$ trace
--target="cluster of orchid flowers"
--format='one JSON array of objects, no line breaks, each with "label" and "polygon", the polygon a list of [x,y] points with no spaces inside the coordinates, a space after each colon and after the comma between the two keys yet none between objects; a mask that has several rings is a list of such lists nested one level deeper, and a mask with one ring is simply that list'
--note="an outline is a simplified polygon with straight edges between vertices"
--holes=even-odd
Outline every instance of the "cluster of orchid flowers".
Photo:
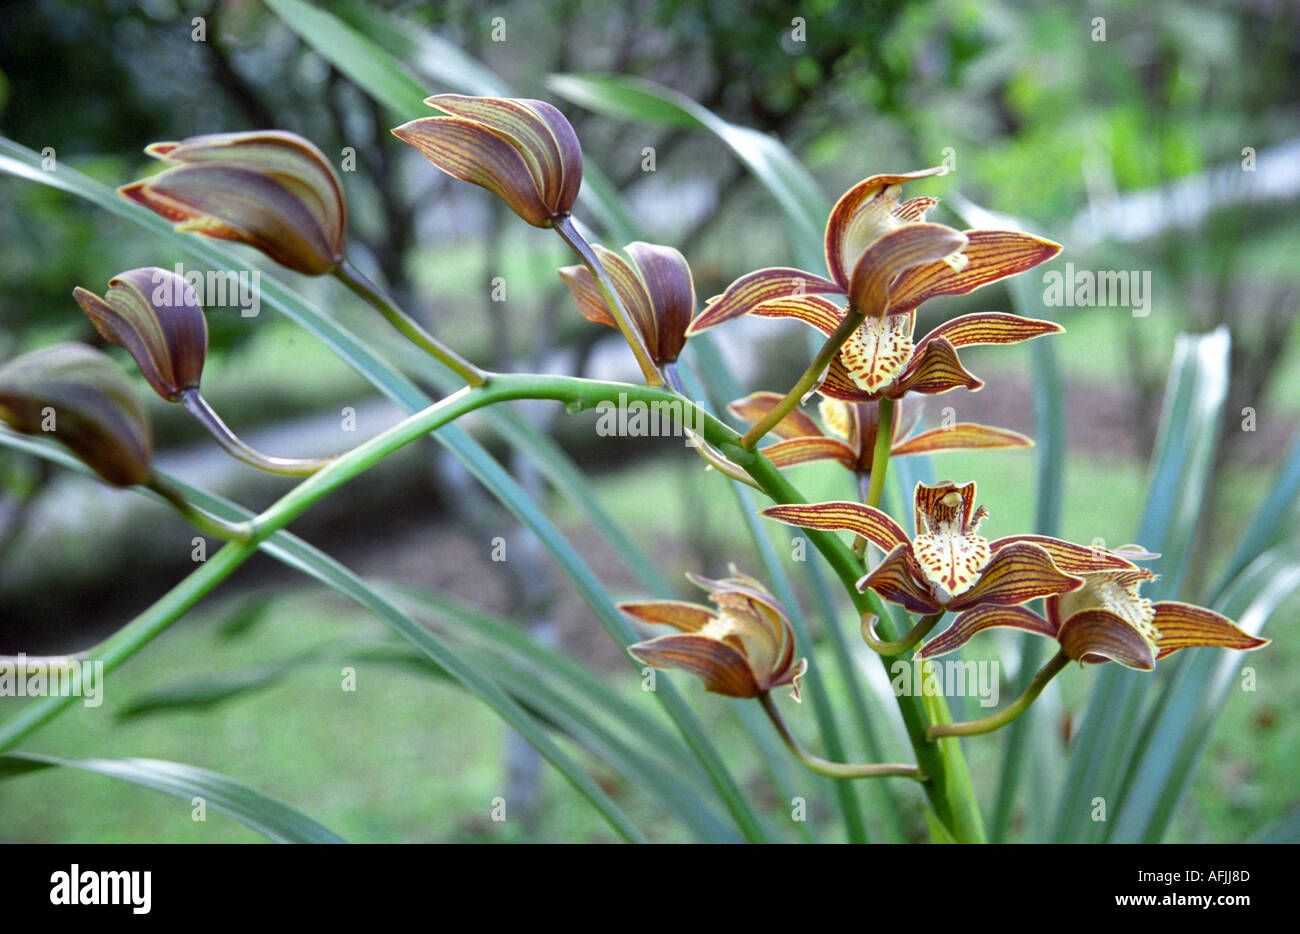
[{"label": "cluster of orchid flowers", "polygon": [[[892,642],[878,637],[871,613],[861,619],[863,639],[881,655],[931,658],[957,649],[984,629],[1007,626],[1055,639],[1061,648],[1020,700],[982,722],[931,725],[929,737],[995,730],[1023,710],[1069,660],[1148,670],[1169,653],[1194,645],[1250,649],[1266,644],[1215,612],[1186,604],[1145,600],[1138,588],[1154,576],[1134,562],[1156,557],[1135,546],[1109,550],[1033,535],[985,539],[974,482],[917,485],[914,536],[879,507],[889,457],[967,448],[1024,447],[1032,442],[1017,432],[968,422],[916,433],[901,428],[902,399],[982,387],[957,354],[966,345],[1016,343],[1064,330],[1053,322],[1000,313],[966,314],[914,338],[917,308],[934,296],[963,294],[1041,264],[1059,252],[1058,244],[1015,230],[959,230],[925,220],[935,198],[899,199],[905,183],[944,174],[945,168],[867,178],[844,193],[830,213],[825,238],[827,276],[790,268],[766,268],[740,277],[696,314],[695,286],[686,259],[672,247],[636,242],[620,253],[587,242],[570,216],[582,182],[582,152],[568,120],[544,101],[438,95],[426,102],[442,111],[392,130],[443,172],[494,192],[527,224],[555,230],[581,262],[558,270],[582,316],[623,333],[648,384],[682,392],[675,364],[691,336],[745,315],[799,320],[826,335],[826,342],[788,393],[757,392],[731,404],[731,413],[752,425],[739,444],[781,470],[828,459],[857,477],[862,501],[775,505],[762,515],[801,528],[852,533],[863,573],[856,586],[919,617],[909,632]],[[347,212],[340,178],[319,148],[293,133],[263,131],[212,135],[147,147],[167,169],[121,188],[120,194],[195,233],[250,245],[287,269],[308,275],[334,275],[472,387],[493,378],[421,328],[345,258]],[[724,579],[691,578],[709,592],[713,607],[676,600],[626,604],[621,609],[638,622],[670,626],[675,632],[632,645],[629,652],[649,666],[689,671],[718,695],[760,699],[794,753],[815,769],[844,777],[920,774],[916,766],[830,764],[799,749],[777,713],[769,692],[787,685],[796,697],[807,663],[798,653],[787,612],[761,583],[734,570]],[[84,344],[64,344],[23,355],[0,367],[0,418],[19,433],[46,434],[49,410],[56,412],[55,436],[111,485],[149,485],[203,526],[235,538],[242,530],[202,513],[152,473],[149,421],[129,382],[110,358]],[[302,476],[330,461],[266,457],[242,442],[209,407],[198,389],[209,344],[205,314],[185,280],[165,270],[145,267],[114,276],[104,297],[78,287],[73,296],[105,340],[125,348],[157,394],[188,409],[232,455],[263,469]],[[700,444],[708,463],[739,479],[746,473],[717,449]],[[800,406],[816,393],[821,424]],[[953,624],[921,645],[949,612]],[[1042,598],[1045,616],[1026,607]]]}]

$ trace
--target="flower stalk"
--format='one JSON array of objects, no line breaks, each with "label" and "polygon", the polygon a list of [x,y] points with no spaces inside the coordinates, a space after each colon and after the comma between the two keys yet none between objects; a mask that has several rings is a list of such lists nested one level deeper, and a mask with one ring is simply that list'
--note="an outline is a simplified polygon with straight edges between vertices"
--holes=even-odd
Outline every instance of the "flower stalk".
[{"label": "flower stalk", "polygon": [[944,616],[943,611],[924,616],[901,638],[894,640],[881,640],[875,632],[876,617],[872,614],[865,614],[862,618],[861,630],[863,639],[870,648],[885,657],[893,657],[903,654],[912,648],[928,635]]},{"label": "flower stalk", "polygon": [[934,724],[927,729],[927,738],[932,741],[947,737],[978,735],[995,731],[1012,722],[1028,709],[1052,679],[1066,667],[1071,658],[1063,651],[1059,651],[1037,673],[1023,694],[1001,711],[984,718],[963,722]]},{"label": "flower stalk", "polygon": [[764,692],[759,697],[760,702],[784,743],[794,756],[811,771],[836,779],[849,779],[895,777],[906,777],[924,783],[927,779],[917,766],[897,763],[861,763],[857,764],[835,763],[809,753],[800,745],[783,720],[769,692]]},{"label": "flower stalk", "polygon": [[850,305],[846,310],[843,320],[830,336],[799,380],[773,408],[740,439],[740,446],[753,451],[759,440],[769,432],[811,392],[817,388],[828,368],[844,344],[863,322],[864,314]]},{"label": "flower stalk", "polygon": [[603,266],[590,245],[576,229],[569,215],[554,219],[551,225],[561,238],[575,253],[593,277],[619,330],[627,341],[649,387],[664,386],[664,378],[654,363],[644,339],[636,327]]},{"label": "flower stalk", "polygon": [[336,278],[371,305],[400,332],[423,350],[451,369],[470,386],[480,386],[485,384],[488,378],[487,374],[430,334],[398,306],[396,302],[345,258],[330,271]]}]

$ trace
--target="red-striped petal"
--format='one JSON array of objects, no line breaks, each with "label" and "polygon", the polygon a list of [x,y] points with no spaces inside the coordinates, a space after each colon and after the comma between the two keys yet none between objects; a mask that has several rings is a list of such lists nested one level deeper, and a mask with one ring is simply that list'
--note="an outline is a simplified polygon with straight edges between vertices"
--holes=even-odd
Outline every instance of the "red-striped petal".
[{"label": "red-striped petal", "polygon": [[829,280],[797,269],[780,267],[763,269],[744,275],[731,284],[721,295],[710,300],[688,328],[688,336],[749,313],[759,304],[770,300],[809,294],[844,294],[844,288]]},{"label": "red-striped petal", "polygon": [[983,344],[1012,344],[1035,338],[1046,334],[1063,332],[1064,328],[1054,322],[995,312],[981,312],[958,317],[938,326],[921,340],[920,345],[932,340],[943,338],[955,347]]},{"label": "red-striped petal", "polygon": [[1183,648],[1202,646],[1212,646],[1243,650],[1252,650],[1268,644],[1269,640],[1251,635],[1242,630],[1227,618],[1208,609],[1179,602],[1167,601],[1156,603],[1154,622],[1159,632],[1157,660]]},{"label": "red-striped petal", "polygon": [[927,590],[922,588],[918,582],[919,570],[911,558],[909,545],[899,545],[891,551],[873,571],[857,581],[856,585],[859,590],[871,588],[885,600],[904,606],[909,612],[926,615],[939,612],[942,608]]},{"label": "red-striped petal", "polygon": [[883,511],[867,505],[848,501],[835,501],[815,504],[789,504],[770,507],[762,511],[762,515],[797,527],[836,531],[850,531],[862,536],[886,552],[907,544],[909,540],[901,526]]},{"label": "red-striped petal", "polygon": [[1048,552],[1057,568],[1066,573],[1075,575],[1105,571],[1117,571],[1136,570],[1135,566],[1117,552],[1079,545],[1047,536],[1031,535],[1018,535],[995,540],[990,547],[995,553],[1006,546],[1016,543],[1029,543],[1039,546]]},{"label": "red-striped petal", "polygon": [[1000,627],[1015,628],[1052,638],[1056,637],[1054,627],[1039,615],[1022,606],[1005,606],[986,604],[966,611],[959,616],[949,628],[931,640],[916,653],[919,658],[932,658],[951,652],[963,646],[978,633],[986,629]]},{"label": "red-striped petal", "polygon": [[959,423],[949,427],[928,430],[894,446],[891,452],[892,457],[924,453],[932,453],[945,450],[1034,446],[1032,440],[1018,432],[972,423]]},{"label": "red-striped petal", "polygon": [[708,607],[682,601],[651,601],[647,602],[619,604],[619,610],[644,623],[670,625],[683,632],[696,632],[716,618],[716,613]]},{"label": "red-striped petal", "polygon": [[812,326],[828,336],[832,334],[842,321],[844,313],[838,306],[826,299],[813,295],[770,300],[755,307],[752,312],[755,316],[778,318],[794,318]]},{"label": "red-striped petal", "polygon": [[[769,392],[756,392],[744,398],[728,404],[728,410],[737,417],[749,423],[754,424],[762,420],[783,398],[780,394]],[[819,437],[823,436],[823,432],[811,416],[798,409],[793,409],[771,430],[773,434],[786,439],[815,436]]]},{"label": "red-striped petal", "polygon": [[891,398],[900,398],[909,392],[934,395],[940,394],[959,388],[978,390],[984,383],[965,369],[957,355],[955,348],[944,338],[926,340],[917,350],[907,368],[892,387],[884,393]]},{"label": "red-striped petal", "polygon": [[631,646],[627,649],[634,657],[652,667],[684,670],[702,679],[708,691],[730,697],[749,698],[758,696],[760,689],[748,662],[741,652],[726,642],[702,636],[688,634],[663,636]]},{"label": "red-striped petal", "polygon": [[969,241],[963,252],[967,260],[960,272],[946,263],[936,262],[910,269],[901,276],[891,291],[890,311],[895,312],[913,309],[934,296],[945,294],[966,294],[984,285],[1026,270],[1055,256],[1061,249],[1060,245],[1038,237],[1014,231],[984,230],[965,231]]},{"label": "red-striped petal", "polygon": [[846,444],[840,440],[823,436],[796,438],[780,442],[760,450],[777,468],[782,469],[802,464],[835,459],[848,468],[853,469],[857,463],[854,451]]},{"label": "red-striped petal", "polygon": [[956,611],[982,604],[1017,605],[1037,598],[1073,591],[1083,584],[1084,580],[1061,573],[1045,550],[1033,544],[1017,543],[996,552],[984,567],[975,583],[964,593],[946,605],[949,610]]},{"label": "red-striped petal", "polygon": [[1092,609],[1073,614],[1062,624],[1058,637],[1063,649],[1070,658],[1077,661],[1111,660],[1131,669],[1148,671],[1154,669],[1155,659],[1151,647],[1137,630],[1115,613],[1106,610]]}]

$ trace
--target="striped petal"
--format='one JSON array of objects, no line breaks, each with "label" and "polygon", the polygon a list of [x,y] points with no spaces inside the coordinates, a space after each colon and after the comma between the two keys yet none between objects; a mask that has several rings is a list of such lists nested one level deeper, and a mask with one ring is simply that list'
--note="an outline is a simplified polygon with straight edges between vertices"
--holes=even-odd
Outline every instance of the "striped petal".
[{"label": "striped petal", "polygon": [[926,340],[913,356],[911,362],[895,383],[886,393],[890,398],[900,398],[910,392],[921,394],[938,395],[960,387],[973,391],[983,387],[983,382],[965,369],[957,355],[955,348],[944,338]]},{"label": "striped petal", "polygon": [[67,447],[111,485],[127,486],[145,483],[151,474],[152,436],[148,416],[126,376],[108,356],[84,344],[68,342],[22,354],[0,366],[0,419],[19,433],[53,438]]},{"label": "striped petal", "polygon": [[654,668],[683,670],[702,679],[708,691],[727,696],[741,698],[752,698],[759,695],[760,689],[748,662],[740,651],[727,642],[694,634],[664,636],[630,646],[628,650],[635,658]]},{"label": "striped petal", "polygon": [[1083,546],[1049,537],[1036,535],[1017,535],[996,540],[990,544],[994,552],[1015,543],[1029,543],[1039,546],[1048,552],[1057,568],[1066,573],[1075,575],[1101,571],[1119,571],[1134,570],[1135,566],[1126,559],[1121,552]]},{"label": "striped petal", "polygon": [[941,261],[915,267],[901,275],[891,291],[890,304],[891,313],[914,309],[933,296],[966,294],[984,285],[1026,270],[1055,256],[1061,249],[1060,244],[1027,234],[1013,231],[985,230],[969,230],[965,232],[969,242],[962,252],[968,261],[960,271]]},{"label": "striped petal", "polygon": [[566,213],[576,198],[581,182],[581,150],[571,127],[559,111],[546,102],[527,99],[508,99],[444,94],[426,98],[425,103],[450,115],[482,124],[508,136],[517,144],[516,148],[527,164],[545,201],[555,213]]},{"label": "striped petal", "polygon": [[1063,649],[1072,660],[1084,662],[1114,661],[1130,669],[1148,671],[1154,669],[1155,659],[1152,647],[1139,631],[1115,613],[1101,609],[1090,609],[1073,614],[1062,624],[1058,637]]},{"label": "striped petal", "polygon": [[833,531],[850,531],[862,536],[886,552],[908,544],[908,537],[900,525],[883,511],[864,504],[847,501],[835,501],[816,504],[788,504],[769,507],[760,513],[765,516],[796,527]]},{"label": "striped petal", "polygon": [[1022,606],[1005,606],[986,604],[968,610],[960,615],[949,628],[931,640],[916,653],[919,658],[932,658],[951,652],[963,646],[978,633],[989,628],[1003,627],[1019,629],[1051,638],[1055,637],[1054,627],[1039,615]]},{"label": "striped petal", "polygon": [[716,613],[708,607],[682,601],[664,601],[619,604],[619,610],[644,623],[670,625],[683,632],[697,632],[716,618]]},{"label": "striped petal", "polygon": [[593,276],[585,266],[576,265],[558,268],[558,273],[568,288],[579,311],[587,320],[613,328],[618,327]]},{"label": "striped petal", "polygon": [[983,344],[1006,344],[1017,343],[1051,333],[1063,332],[1064,328],[1054,322],[1002,313],[983,312],[970,314],[953,319],[937,327],[922,339],[921,344],[942,338],[955,347]]},{"label": "striped petal", "polygon": [[813,274],[796,269],[780,267],[763,269],[744,275],[731,284],[721,295],[710,300],[688,329],[688,336],[749,313],[758,305],[770,300],[810,294],[844,294],[845,287]]},{"label": "striped petal", "polygon": [[304,137],[285,131],[263,130],[259,131],[198,135],[179,142],[154,143],[144,150],[150,155],[170,163],[234,167],[265,176],[283,186],[312,216],[315,225],[331,245],[334,257],[342,254],[347,218],[346,203],[338,174],[320,149]]},{"label": "striped petal", "polygon": [[1269,640],[1248,634],[1227,618],[1208,609],[1178,602],[1166,601],[1155,604],[1155,625],[1159,632],[1157,660],[1183,648],[1202,646],[1212,646],[1243,650],[1252,650],[1268,644]]},{"label": "striped petal", "polygon": [[848,293],[852,306],[870,318],[885,316],[888,308],[891,285],[900,274],[913,267],[938,261],[957,253],[968,243],[965,235],[945,225],[911,223],[880,237],[866,249],[853,267]]},{"label": "striped petal", "polygon": [[274,178],[253,170],[221,164],[189,163],[170,168],[160,174],[118,189],[119,194],[174,222],[179,230],[195,232],[212,238],[240,242],[256,248],[281,265],[308,275],[322,275],[341,259],[341,243],[333,241],[331,233],[321,228],[314,214],[297,194]]},{"label": "striped petal", "polygon": [[684,256],[674,248],[635,240],[624,248],[636,266],[650,302],[652,315],[656,323],[656,340],[649,347],[656,363],[673,362],[679,357],[686,340],[686,332],[694,312],[695,296],[691,271]]},{"label": "striped petal", "polygon": [[599,244],[594,244],[593,249],[606,273],[614,284],[615,290],[648,348],[656,348],[659,343],[659,323],[655,316],[653,304],[643,281],[634,268],[623,257]]},{"label": "striped petal", "polygon": [[941,166],[909,173],[872,176],[855,185],[843,194],[830,212],[825,234],[825,253],[828,267],[834,280],[846,289],[851,272],[858,258],[871,243],[900,224],[919,219],[932,204],[921,206],[918,198],[899,206],[897,196],[903,183],[912,180],[946,174],[948,168]]},{"label": "striped petal", "polygon": [[409,122],[392,130],[393,134],[416,148],[436,167],[452,176],[487,189],[503,199],[514,212],[533,226],[544,227],[549,224],[555,212],[548,204],[535,178],[534,171],[512,138],[483,124],[456,117],[426,117]]},{"label": "striped petal", "polygon": [[959,423],[946,428],[939,428],[924,432],[894,446],[891,452],[892,456],[901,456],[925,453],[932,453],[945,450],[1034,446],[1032,440],[1018,432],[972,423]]},{"label": "striped petal", "polygon": [[837,439],[822,436],[797,438],[777,443],[764,448],[762,452],[778,470],[806,463],[830,460],[835,460],[852,470],[856,465],[857,459],[854,451],[845,443]]},{"label": "striped petal", "polygon": [[[780,394],[769,392],[756,392],[748,396],[729,404],[727,409],[737,417],[751,424],[761,421],[783,398]],[[810,416],[798,409],[793,409],[772,429],[772,433],[782,438],[788,439],[804,437],[821,437],[823,433],[817,424]]]},{"label": "striped petal", "polygon": [[1033,599],[1076,590],[1084,583],[1082,579],[1061,573],[1045,550],[1033,544],[1018,543],[997,551],[980,572],[978,579],[964,594],[948,603],[946,608],[956,611],[982,604],[1018,605]]},{"label": "striped petal", "polygon": [[844,313],[838,306],[826,299],[813,295],[797,296],[767,301],[755,307],[752,312],[755,316],[779,318],[794,318],[812,326],[828,336],[834,332],[844,317]]},{"label": "striped petal", "polygon": [[872,589],[885,600],[901,605],[913,613],[927,615],[939,612],[942,608],[934,599],[932,595],[918,583],[918,569],[912,559],[910,545],[899,545],[887,554],[876,568],[856,582],[858,590]]},{"label": "striped petal", "polygon": [[154,266],[122,272],[112,280],[105,300],[84,289],[75,288],[73,296],[104,339],[126,348],[151,386],[164,399],[175,401],[183,391],[199,387],[208,348],[208,331],[205,317],[194,292],[184,278],[172,272]]}]

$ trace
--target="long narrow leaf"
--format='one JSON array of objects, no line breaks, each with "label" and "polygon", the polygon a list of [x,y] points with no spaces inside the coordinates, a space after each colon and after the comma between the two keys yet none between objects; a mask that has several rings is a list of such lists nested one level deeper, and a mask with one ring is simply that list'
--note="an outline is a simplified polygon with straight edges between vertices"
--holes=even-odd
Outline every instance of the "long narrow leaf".
[{"label": "long narrow leaf", "polygon": [[136,758],[108,759],[99,758],[67,759],[31,753],[11,752],[0,755],[0,778],[45,768],[60,767],[82,770],[133,783],[190,802],[196,797],[202,798],[213,810],[229,815],[274,842],[289,843],[345,843],[343,839],[294,809],[230,778],[198,767],[162,760]]}]

